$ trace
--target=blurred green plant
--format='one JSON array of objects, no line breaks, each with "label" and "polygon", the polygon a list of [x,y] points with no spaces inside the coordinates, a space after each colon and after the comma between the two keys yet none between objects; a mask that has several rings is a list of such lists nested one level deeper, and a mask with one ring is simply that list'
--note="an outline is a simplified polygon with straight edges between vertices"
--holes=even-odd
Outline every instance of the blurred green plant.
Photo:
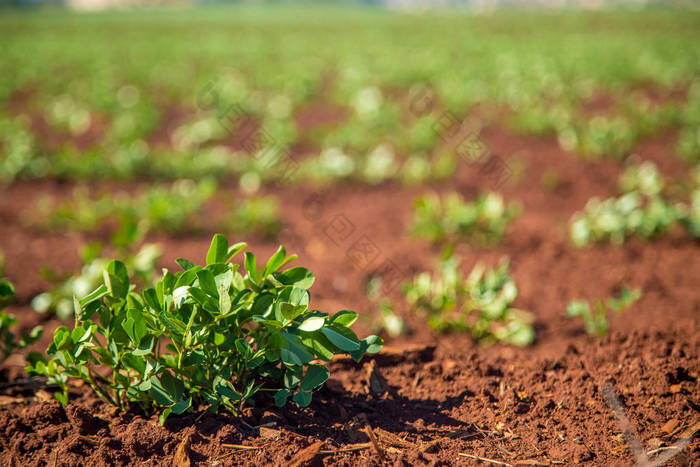
[{"label": "blurred green plant", "polygon": [[375,321],[372,325],[373,332],[385,332],[391,337],[396,337],[407,334],[409,330],[408,326],[403,318],[395,312],[394,307],[390,299],[382,295],[382,279],[378,276],[374,276],[367,282],[366,291],[367,296],[374,305],[376,310],[375,317]]},{"label": "blurred green plant", "polygon": [[10,329],[17,325],[17,319],[12,315],[4,311],[5,308],[14,302],[15,296],[15,291],[13,286],[7,279],[0,279],[0,365],[18,349],[23,349],[37,341],[41,336],[44,329],[40,326],[36,326],[28,333],[24,333],[18,338]]},{"label": "blurred green plant", "polygon": [[500,242],[509,224],[520,213],[520,205],[515,202],[506,204],[500,194],[495,192],[490,192],[479,195],[475,201],[471,203],[465,202],[459,193],[451,192],[441,198],[436,194],[430,193],[417,197],[414,203],[414,216],[410,231],[417,237],[427,239],[434,243],[449,241],[467,240],[478,245],[492,245]]},{"label": "blurred green plant", "polygon": [[[54,312],[59,319],[66,320],[73,316],[74,304],[75,299],[82,299],[90,294],[103,280],[103,273],[111,259],[100,257],[101,245],[97,244],[89,244],[83,248],[81,254],[83,265],[79,273],[68,277],[62,277],[49,270],[44,270],[43,274],[45,278],[57,284],[53,288],[34,297],[31,304],[35,311],[41,313]],[[161,248],[154,244],[145,244],[134,254],[122,249],[121,253],[125,264],[139,283],[150,285],[154,283],[156,276],[156,264],[161,256]]]},{"label": "blurred green plant", "polygon": [[650,239],[668,231],[679,218],[679,206],[671,203],[663,195],[664,180],[652,162],[645,162],[641,164],[629,167],[620,178],[620,187],[623,194],[616,198],[611,198],[601,201],[597,198],[590,199],[583,210],[576,213],[572,216],[570,224],[570,235],[575,246],[583,246],[591,243],[608,241],[612,243],[621,244],[630,236],[635,235],[646,239]]},{"label": "blurred green plant", "polygon": [[610,297],[605,300],[598,298],[594,300],[592,310],[588,301],[584,300],[573,300],[567,305],[566,312],[566,316],[571,317],[577,317],[581,318],[588,333],[602,337],[607,334],[609,327],[609,322],[608,317],[611,311],[618,313],[622,312],[642,297],[642,293],[641,289],[630,289],[624,286],[620,291],[619,297]]},{"label": "blurred green plant", "polygon": [[404,294],[409,305],[426,313],[428,325],[433,329],[440,332],[451,331],[466,331],[477,341],[486,343],[499,341],[519,346],[526,346],[534,342],[533,316],[527,312],[511,306],[518,294],[518,289],[509,272],[509,262],[504,258],[496,268],[487,268],[483,263],[477,263],[468,276],[464,277],[458,268],[459,262],[448,248],[444,254],[437,271],[433,274],[423,272],[415,276],[411,282],[404,284]]}]

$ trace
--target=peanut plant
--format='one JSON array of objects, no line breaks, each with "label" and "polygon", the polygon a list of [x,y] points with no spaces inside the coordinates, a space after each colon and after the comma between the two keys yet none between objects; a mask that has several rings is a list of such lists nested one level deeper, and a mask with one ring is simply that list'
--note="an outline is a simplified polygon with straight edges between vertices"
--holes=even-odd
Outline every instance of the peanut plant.
[{"label": "peanut plant", "polygon": [[612,311],[619,313],[625,310],[635,302],[641,298],[642,293],[640,289],[630,289],[623,287],[620,292],[619,297],[610,297],[605,300],[598,298],[594,300],[592,310],[588,301],[584,300],[574,300],[569,303],[566,309],[566,315],[569,317],[578,317],[582,319],[586,330],[589,334],[596,335],[601,338],[607,334],[609,327],[608,315]]},{"label": "peanut plant", "polygon": [[458,267],[460,262],[449,253],[444,256],[435,275],[425,272],[416,275],[410,283],[404,284],[404,293],[408,304],[424,312],[430,327],[439,332],[452,331],[468,331],[475,340],[484,342],[499,341],[519,346],[525,346],[534,342],[535,334],[532,326],[533,318],[530,313],[515,308],[511,305],[518,295],[518,289],[508,270],[509,265],[506,259],[502,260],[497,268],[488,268],[482,263],[477,263],[468,276],[464,277]]},{"label": "peanut plant", "polygon": [[647,162],[628,168],[619,179],[622,196],[600,200],[596,198],[590,199],[583,210],[572,215],[570,226],[570,236],[573,244],[580,247],[595,242],[608,242],[621,245],[628,238],[634,235],[646,239],[655,238],[669,231],[677,221],[683,221],[690,235],[697,236],[693,229],[693,218],[697,219],[696,208],[687,209],[682,203],[672,203],[663,195],[664,180],[652,162]]},{"label": "peanut plant", "polygon": [[441,199],[438,195],[431,193],[417,197],[414,203],[414,218],[411,227],[411,231],[416,237],[423,238],[435,243],[464,240],[480,245],[491,245],[499,242],[503,236],[509,224],[521,212],[518,204],[514,202],[506,204],[499,193],[491,192],[479,195],[473,203],[465,202],[459,193],[453,192],[447,194]]},{"label": "peanut plant", "polygon": [[[206,405],[212,413],[224,408],[238,415],[244,405],[265,403],[265,394],[270,394],[279,407],[291,399],[300,406],[308,406],[312,399],[312,392],[329,378],[329,370],[315,360],[330,361],[335,354],[348,354],[358,362],[365,353],[377,353],[384,342],[374,335],[360,340],[349,327],[359,316],[353,311],[343,310],[331,315],[309,308],[309,288],[314,284],[314,275],[304,267],[281,268],[297,257],[288,255],[282,246],[265,263],[258,265],[256,256],[246,251],[242,267],[230,261],[246,248],[245,242],[229,245],[224,235],[216,234],[206,256],[206,266],[199,266],[185,259],[177,259],[182,271],[173,273],[166,269],[155,287],[139,290],[131,283],[127,267],[120,261],[112,260],[103,271],[103,283],[85,298],[75,300],[75,326],[71,329],[63,325],[55,331],[53,341],[47,349],[48,359],[37,361],[27,370],[47,377],[49,382],[63,388],[55,397],[65,405],[68,400],[68,380],[81,379],[104,401],[125,411],[130,403],[137,403],[147,412],[160,410],[161,424],[171,413],[180,414]],[[109,374],[97,369],[111,369]]]}]

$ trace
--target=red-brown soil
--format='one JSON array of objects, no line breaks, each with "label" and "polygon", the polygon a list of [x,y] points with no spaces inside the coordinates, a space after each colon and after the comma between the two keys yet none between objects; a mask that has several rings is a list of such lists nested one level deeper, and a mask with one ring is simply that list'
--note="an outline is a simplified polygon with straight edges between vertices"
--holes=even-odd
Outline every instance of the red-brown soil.
[{"label": "red-brown soil", "polygon": [[[645,450],[661,453],[700,422],[700,301],[698,244],[677,231],[652,243],[633,239],[621,246],[601,245],[577,250],[568,243],[567,220],[592,196],[613,196],[621,166],[610,162],[585,162],[561,150],[552,138],[520,137],[495,127],[482,133],[489,149],[513,166],[523,167],[500,190],[507,199],[519,199],[524,209],[501,244],[488,250],[459,245],[463,270],[469,270],[478,259],[494,265],[501,256],[508,256],[520,293],[515,305],[536,315],[537,342],[526,350],[505,346],[478,347],[463,335],[435,336],[409,309],[397,308],[412,329],[410,336],[386,340],[390,350],[358,365],[342,359],[330,363],[332,378],[308,409],[249,408],[242,420],[227,414],[197,414],[170,418],[165,427],[137,412],[119,413],[77,385],[65,410],[39,385],[20,385],[22,358],[14,357],[7,362],[0,389],[0,465],[156,465],[172,463],[178,448],[196,465],[289,464],[305,459],[329,465],[395,464],[476,464],[474,456],[511,464],[560,465],[630,465],[634,459],[602,388],[614,389]],[[278,240],[245,239],[257,255],[270,255],[281,242],[317,275],[312,291],[313,307],[330,312],[343,308],[357,309],[363,316],[356,329],[360,335],[370,332],[375,311],[365,295],[365,280],[388,259],[405,279],[418,271],[432,268],[441,251],[407,235],[414,197],[428,189],[460,191],[467,198],[494,186],[478,167],[463,164],[450,180],[427,187],[405,187],[393,182],[374,187],[345,184],[318,191],[308,187],[264,189],[280,198],[284,227]],[[0,247],[6,256],[6,274],[17,286],[19,304],[11,309],[25,329],[44,320],[46,344],[58,321],[35,315],[27,305],[34,295],[47,287],[34,266],[45,264],[61,272],[78,268],[79,235],[40,232],[22,223],[38,195],[68,196],[74,186],[55,182],[19,182],[0,190]],[[643,288],[643,299],[612,319],[610,335],[601,340],[586,335],[580,322],[564,317],[565,305],[574,298],[607,297],[624,285]],[[201,262],[213,232],[172,238],[157,234],[148,239],[163,244],[163,266],[174,268],[173,259],[183,256]],[[641,159],[654,159],[668,175],[683,175],[688,169],[673,153],[674,140],[665,134],[634,149]],[[377,255],[370,264],[352,265],[346,253],[364,235],[376,246]],[[340,215],[355,227],[345,240],[326,236],[325,225]],[[695,440],[673,460],[694,465],[700,458],[700,445]],[[369,446],[364,424],[370,426],[380,452],[373,447],[330,453],[344,448]],[[220,188],[219,199],[236,195],[233,185]],[[558,180],[556,184],[542,184],[544,172]],[[384,378],[387,392],[372,393]],[[400,293],[396,287],[388,294],[398,301]]]}]

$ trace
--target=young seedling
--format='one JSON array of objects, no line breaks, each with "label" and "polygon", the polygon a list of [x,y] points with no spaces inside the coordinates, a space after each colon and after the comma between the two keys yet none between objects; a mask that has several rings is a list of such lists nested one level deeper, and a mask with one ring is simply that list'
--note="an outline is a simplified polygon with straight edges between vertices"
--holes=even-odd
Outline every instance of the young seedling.
[{"label": "young seedling", "polygon": [[218,233],[213,239],[203,267],[184,259],[177,259],[182,271],[173,273],[165,268],[162,278],[154,287],[141,290],[131,283],[127,267],[120,261],[111,261],[103,272],[103,284],[86,297],[75,301],[75,324],[72,330],[64,325],[55,330],[53,343],[47,348],[48,360],[36,361],[28,370],[47,377],[49,382],[64,389],[55,396],[64,404],[68,401],[68,381],[73,378],[83,380],[106,402],[126,411],[129,403],[138,403],[146,412],[161,410],[160,419],[163,424],[170,413],[179,414],[206,405],[211,412],[226,408],[237,415],[245,404],[264,403],[266,393],[272,393],[275,404],[283,407],[290,397],[299,406],[309,406],[313,392],[329,378],[329,370],[315,360],[328,361],[336,354],[348,354],[358,362],[365,353],[377,353],[384,342],[374,335],[360,340],[349,327],[359,317],[354,311],[342,310],[332,316],[310,308],[308,291],[315,279],[311,271],[302,267],[282,268],[297,256],[287,256],[283,246],[265,263],[259,265],[253,253],[245,252],[242,266],[230,262],[247,247],[244,243],[229,245],[225,237]]},{"label": "young seedling", "polygon": [[611,198],[601,201],[597,198],[590,199],[583,210],[572,215],[570,233],[572,242],[577,246],[583,246],[590,243],[607,241],[621,245],[629,236],[636,235],[642,238],[649,239],[667,232],[680,217],[679,207],[668,201],[662,194],[664,182],[653,163],[647,162],[640,165],[631,167],[620,177],[621,197]]},{"label": "young seedling", "polygon": [[465,240],[480,245],[491,245],[499,242],[503,236],[510,222],[519,214],[520,208],[518,204],[514,202],[506,204],[499,193],[491,192],[479,195],[473,203],[468,203],[464,201],[459,193],[453,192],[446,195],[441,199],[438,195],[431,193],[416,198],[414,205],[414,218],[411,228],[412,233],[419,238],[424,238],[434,243],[439,243],[447,240],[452,241]]},{"label": "young seedling", "polygon": [[583,321],[586,331],[590,334],[602,337],[607,334],[609,327],[608,315],[612,311],[619,313],[625,310],[640,298],[642,294],[640,289],[630,289],[623,287],[620,292],[619,297],[610,297],[606,300],[599,298],[595,299],[593,305],[593,310],[587,300],[574,300],[569,303],[566,310],[567,317],[580,317]]},{"label": "young seedling", "polygon": [[0,279],[0,364],[4,361],[18,349],[24,348],[32,344],[41,337],[43,330],[40,326],[33,328],[31,332],[27,334],[23,332],[18,341],[16,336],[10,329],[18,324],[16,318],[3,310],[14,301],[15,293],[13,285],[8,280]]},{"label": "young seedling", "polygon": [[438,331],[465,331],[470,333],[475,340],[485,342],[500,341],[519,346],[525,346],[534,342],[535,334],[532,326],[533,318],[530,313],[515,308],[511,305],[518,295],[517,286],[508,271],[508,261],[504,259],[497,268],[488,268],[481,263],[477,264],[468,276],[464,278],[458,267],[459,261],[448,251],[444,256],[437,273],[433,275],[423,272],[414,277],[413,281],[404,285],[404,291],[408,304],[421,310],[426,313],[429,326]]}]

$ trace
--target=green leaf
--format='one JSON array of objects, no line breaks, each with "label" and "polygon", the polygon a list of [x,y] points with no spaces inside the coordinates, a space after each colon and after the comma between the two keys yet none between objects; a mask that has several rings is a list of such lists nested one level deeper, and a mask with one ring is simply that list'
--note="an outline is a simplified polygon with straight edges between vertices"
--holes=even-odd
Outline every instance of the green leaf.
[{"label": "green leaf", "polygon": [[312,332],[322,328],[325,323],[325,318],[320,316],[313,316],[308,318],[300,325],[299,325],[298,329],[305,332]]},{"label": "green leaf", "polygon": [[184,258],[178,258],[174,261],[185,271],[186,271],[196,266],[190,261]]},{"label": "green leaf", "polygon": [[383,346],[384,342],[381,338],[375,335],[372,335],[367,337],[362,340],[367,346],[365,352],[371,354],[375,354],[379,352]]},{"label": "green leaf", "polygon": [[330,361],[337,350],[337,347],[330,342],[321,332],[317,331],[308,338],[303,340],[303,343],[313,349],[316,355],[323,360]]},{"label": "green leaf", "polygon": [[288,398],[291,394],[290,390],[284,389],[280,389],[275,393],[274,398],[275,404],[279,407],[283,407],[286,403]]},{"label": "green leaf", "polygon": [[122,326],[131,339],[134,345],[138,346],[147,333],[147,328],[146,323],[141,312],[135,309],[131,309],[127,311],[127,317]]},{"label": "green leaf", "polygon": [[268,293],[264,293],[256,297],[251,308],[253,315],[261,316],[266,317],[270,314],[271,306],[275,299],[274,295]]},{"label": "green leaf", "polygon": [[312,397],[311,393],[307,392],[299,392],[295,394],[294,393],[293,400],[301,407],[307,407],[310,403],[312,399]]},{"label": "green leaf", "polygon": [[172,375],[169,371],[164,371],[160,377],[154,375],[150,378],[151,384],[150,393],[158,404],[165,406],[169,406],[175,403],[181,399],[184,391],[184,386],[182,382],[174,377]]},{"label": "green leaf", "polygon": [[281,332],[285,342],[281,349],[282,360],[287,363],[295,365],[300,365],[305,364],[312,360],[314,356],[311,352],[309,352],[297,336],[285,332]]},{"label": "green leaf", "polygon": [[66,406],[68,401],[68,396],[63,393],[59,392],[55,392],[54,396],[59,403],[61,403],[61,405]]},{"label": "green leaf", "polygon": [[158,421],[159,419],[159,425],[164,426],[166,421],[168,417],[172,411],[172,409],[168,407],[163,410],[159,416]]},{"label": "green leaf", "polygon": [[76,344],[84,342],[90,339],[96,327],[93,325],[86,328],[82,326],[75,327],[71,333],[71,340]]},{"label": "green leaf", "polygon": [[144,290],[142,295],[143,295],[144,300],[148,306],[152,309],[157,312],[161,311],[161,304],[158,300],[156,290],[153,288],[149,288]]},{"label": "green leaf", "polygon": [[288,321],[292,321],[306,311],[307,307],[306,305],[294,305],[283,301],[280,305],[280,310],[283,318]]},{"label": "green leaf", "polygon": [[330,341],[332,343],[340,349],[348,352],[357,350],[360,348],[360,344],[339,333],[337,329],[333,329],[325,327],[320,330]]},{"label": "green leaf", "polygon": [[315,279],[313,273],[304,267],[295,267],[279,273],[275,276],[283,285],[292,285],[307,290],[313,285]]},{"label": "green leaf", "polygon": [[[115,298],[121,299],[125,299],[128,293],[129,285],[128,278],[126,281],[117,275],[110,272],[109,266],[103,273],[104,282],[111,296]],[[123,267],[123,263],[115,261],[112,263],[120,263]]]},{"label": "green leaf", "polygon": [[226,262],[230,262],[234,256],[247,247],[247,244],[243,242],[239,242],[229,247],[227,251],[227,257]]},{"label": "green leaf", "polygon": [[5,280],[0,280],[0,309],[5,307],[14,301],[15,293],[14,287],[9,281]]},{"label": "green leaf", "polygon": [[144,359],[139,356],[135,355],[132,353],[125,353],[122,357],[122,361],[126,367],[132,369],[136,371],[142,375],[145,371],[146,367],[146,363]]},{"label": "green leaf", "polygon": [[317,388],[327,381],[330,375],[330,371],[324,365],[310,365],[307,370],[306,374],[301,381],[299,388],[303,391],[310,391]]},{"label": "green leaf", "polygon": [[125,265],[121,261],[115,260],[111,260],[106,267],[106,271],[110,274],[117,277],[123,282],[127,284],[129,283],[128,271]]},{"label": "green leaf", "polygon": [[207,294],[199,288],[195,287],[189,287],[188,292],[204,309],[210,312],[215,313],[219,311],[219,303],[213,298]]},{"label": "green leaf", "polygon": [[298,385],[301,380],[303,373],[303,366],[295,366],[287,367],[284,376],[284,383],[286,388],[292,390]]},{"label": "green leaf", "polygon": [[256,264],[256,259],[255,255],[250,252],[245,252],[245,256],[244,265],[246,271],[250,279],[256,284],[260,282],[260,279]]},{"label": "green leaf", "polygon": [[189,399],[179,401],[170,408],[174,414],[178,415],[183,413],[188,410],[191,406],[192,400],[191,398],[187,398]]},{"label": "green leaf", "polygon": [[219,297],[219,293],[217,287],[216,281],[213,274],[207,269],[204,269],[196,273],[199,281],[199,285],[202,290],[209,295],[217,300]]},{"label": "green leaf", "polygon": [[197,273],[203,269],[201,266],[195,266],[179,274],[173,288],[176,289],[183,286],[191,286],[194,282],[197,277]]},{"label": "green leaf", "polygon": [[213,238],[210,247],[206,256],[206,264],[209,265],[219,263],[223,263],[227,262],[228,256],[228,241],[224,235],[216,233]]},{"label": "green leaf", "polygon": [[102,284],[89,294],[83,298],[79,300],[79,306],[83,307],[92,302],[100,299],[105,296],[109,294],[110,292],[107,287],[103,284]]},{"label": "green leaf", "polygon": [[267,277],[270,274],[276,271],[282,264],[286,256],[286,251],[284,247],[280,246],[276,252],[271,256],[267,263],[261,278]]},{"label": "green leaf", "polygon": [[60,349],[64,348],[67,344],[71,343],[71,332],[68,327],[64,326],[59,326],[54,332],[54,339],[53,341],[56,348]]},{"label": "green leaf", "polygon": [[217,393],[226,397],[233,402],[241,401],[242,395],[236,391],[231,383],[220,376],[217,376],[214,380],[214,389]]},{"label": "green leaf", "polygon": [[331,318],[331,322],[337,324],[347,327],[349,327],[356,321],[358,317],[357,313],[351,310],[342,310],[337,313]]}]

